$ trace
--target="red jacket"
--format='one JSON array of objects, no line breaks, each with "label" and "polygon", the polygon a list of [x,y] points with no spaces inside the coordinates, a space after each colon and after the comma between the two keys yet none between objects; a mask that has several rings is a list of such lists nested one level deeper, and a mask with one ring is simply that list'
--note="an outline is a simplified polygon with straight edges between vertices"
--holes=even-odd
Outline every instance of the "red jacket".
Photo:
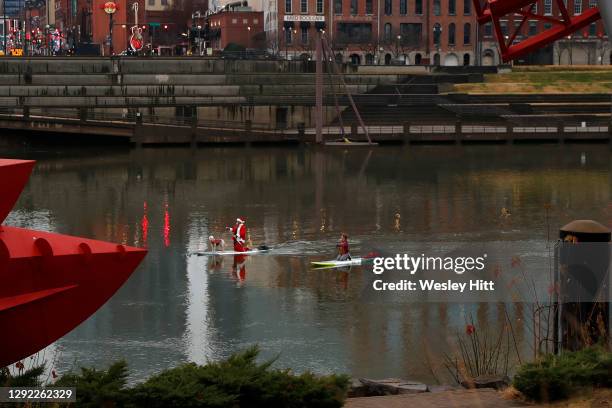
[{"label": "red jacket", "polygon": [[341,240],[337,245],[337,246],[339,249],[339,253],[342,255],[348,254],[349,252],[349,244],[347,240]]},{"label": "red jacket", "polygon": [[236,225],[230,229],[232,236],[235,251],[241,252],[249,249],[246,246],[247,228],[245,224],[241,223],[236,223]]}]

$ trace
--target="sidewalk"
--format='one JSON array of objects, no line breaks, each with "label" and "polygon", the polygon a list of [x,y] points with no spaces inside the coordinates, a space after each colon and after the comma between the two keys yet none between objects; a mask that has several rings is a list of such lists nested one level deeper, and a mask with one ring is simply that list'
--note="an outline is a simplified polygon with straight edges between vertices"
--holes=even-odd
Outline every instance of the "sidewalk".
[{"label": "sidewalk", "polygon": [[448,391],[436,393],[431,393],[409,394],[389,396],[360,398],[349,398],[344,408],[501,408],[524,407],[529,405],[516,401],[509,401],[502,399],[497,391],[490,389],[480,389],[478,390],[468,390]]}]

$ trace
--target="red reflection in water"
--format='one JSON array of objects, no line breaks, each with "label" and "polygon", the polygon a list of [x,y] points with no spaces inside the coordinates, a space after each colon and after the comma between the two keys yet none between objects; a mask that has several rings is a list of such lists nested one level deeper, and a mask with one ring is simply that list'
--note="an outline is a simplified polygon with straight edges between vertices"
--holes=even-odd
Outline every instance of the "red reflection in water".
[{"label": "red reflection in water", "polygon": [[165,204],[164,213],[164,228],[163,232],[164,238],[164,243],[165,247],[169,247],[170,243],[170,217],[168,209],[168,204]]},{"label": "red reflection in water", "polygon": [[143,243],[143,247],[147,247],[148,231],[149,224],[147,212],[147,203],[145,200],[144,205],[144,209],[143,216],[141,221],[142,235]]},{"label": "red reflection in water", "polygon": [[242,282],[246,279],[246,255],[234,255],[234,261],[232,267],[232,272],[235,278]]}]

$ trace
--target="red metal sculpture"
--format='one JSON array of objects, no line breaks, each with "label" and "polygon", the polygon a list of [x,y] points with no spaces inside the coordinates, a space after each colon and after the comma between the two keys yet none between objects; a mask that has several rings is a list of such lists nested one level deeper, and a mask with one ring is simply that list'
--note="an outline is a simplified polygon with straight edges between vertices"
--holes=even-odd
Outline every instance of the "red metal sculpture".
[{"label": "red metal sculpture", "polygon": [[[89,317],[111,297],[129,277],[146,255],[146,250],[81,238],[17,228],[0,225],[0,368],[35,353],[63,336]],[[18,198],[29,177],[34,165],[34,161],[0,160],[0,222],[3,222]]]},{"label": "red metal sculpture", "polygon": [[[601,19],[599,8],[589,8],[577,15],[567,10],[566,0],[554,0],[560,16],[547,15],[543,9],[537,10],[538,0],[485,0],[483,5],[482,0],[473,0],[479,23],[483,24],[492,22],[499,45],[503,61],[507,62],[541,48],[573,33]],[[545,30],[534,36],[528,36],[519,41],[526,25],[529,20],[543,21],[551,24],[551,28]],[[514,14],[514,21],[520,21],[520,25],[508,27],[507,36],[503,31],[500,19],[506,18]]]}]

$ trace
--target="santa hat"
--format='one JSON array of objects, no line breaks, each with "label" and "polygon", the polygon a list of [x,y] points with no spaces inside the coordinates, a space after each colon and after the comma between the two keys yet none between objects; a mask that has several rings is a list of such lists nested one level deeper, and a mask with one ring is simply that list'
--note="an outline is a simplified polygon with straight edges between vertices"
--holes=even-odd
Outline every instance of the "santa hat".
[{"label": "santa hat", "polygon": [[245,221],[242,217],[238,217],[240,218],[237,218],[236,222],[237,220],[237,222],[242,224],[246,222]]}]

